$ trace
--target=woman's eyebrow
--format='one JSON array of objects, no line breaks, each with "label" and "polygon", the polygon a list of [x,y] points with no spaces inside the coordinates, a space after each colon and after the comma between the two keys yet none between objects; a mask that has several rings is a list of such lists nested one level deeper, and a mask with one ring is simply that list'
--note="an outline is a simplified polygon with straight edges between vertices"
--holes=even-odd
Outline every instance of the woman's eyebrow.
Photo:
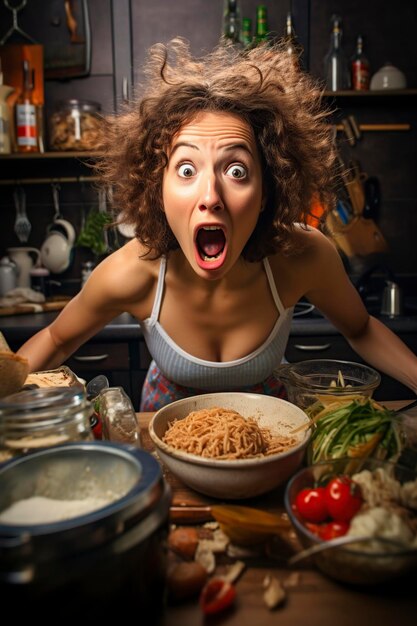
[{"label": "woman's eyebrow", "polygon": [[194,144],[187,142],[182,141],[177,143],[176,143],[172,149],[169,155],[169,158],[171,158],[177,149],[184,146],[187,147],[192,148],[196,150],[199,150],[198,146]]},{"label": "woman's eyebrow", "polygon": [[249,153],[249,154],[253,159],[253,154],[249,146],[245,143],[239,143],[235,144],[229,145],[224,148],[225,151],[233,151],[239,149],[241,149]]}]

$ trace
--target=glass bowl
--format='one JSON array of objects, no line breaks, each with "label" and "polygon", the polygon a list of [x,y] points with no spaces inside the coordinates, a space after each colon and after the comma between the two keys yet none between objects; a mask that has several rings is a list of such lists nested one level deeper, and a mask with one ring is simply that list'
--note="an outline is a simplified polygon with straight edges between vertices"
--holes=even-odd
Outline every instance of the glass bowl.
[{"label": "glass bowl", "polygon": [[[285,386],[288,396],[288,400],[304,410],[312,405],[322,396],[336,396],[340,398],[346,398],[354,394],[370,397],[379,385],[381,380],[380,374],[369,366],[354,362],[326,359],[314,359],[295,363],[283,364],[275,369],[274,374]],[[339,383],[343,376],[344,386]]]},{"label": "glass bowl", "polygon": [[[356,585],[371,585],[381,583],[403,575],[417,566],[417,541],[415,535],[413,547],[397,548],[390,544],[388,548],[374,537],[370,536],[369,542],[353,544],[345,547],[339,547],[318,553],[311,557],[318,568],[328,576],[339,581]],[[374,471],[378,469],[402,484],[413,481],[415,485],[414,491],[417,495],[417,472],[413,469],[400,466],[390,462],[373,459],[359,459],[343,458],[306,467],[293,476],[287,485],[284,500],[287,513],[303,548],[309,548],[325,541],[308,529],[296,510],[295,503],[296,496],[302,489],[326,484],[331,477],[342,474],[352,476],[364,470]],[[417,510],[413,511],[417,521]]]}]

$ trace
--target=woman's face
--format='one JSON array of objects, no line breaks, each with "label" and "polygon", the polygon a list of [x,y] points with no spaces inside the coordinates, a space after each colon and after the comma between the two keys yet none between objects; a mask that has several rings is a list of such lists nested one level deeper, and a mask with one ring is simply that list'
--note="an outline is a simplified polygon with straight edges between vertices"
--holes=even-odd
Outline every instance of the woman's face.
[{"label": "woman's face", "polygon": [[262,176],[260,160],[252,128],[239,116],[226,113],[201,113],[189,123],[184,125],[174,138],[168,153],[168,163],[163,176],[163,202],[167,220],[187,260],[198,275],[207,279],[219,279],[229,271],[240,257],[243,249],[256,225],[262,205]]}]

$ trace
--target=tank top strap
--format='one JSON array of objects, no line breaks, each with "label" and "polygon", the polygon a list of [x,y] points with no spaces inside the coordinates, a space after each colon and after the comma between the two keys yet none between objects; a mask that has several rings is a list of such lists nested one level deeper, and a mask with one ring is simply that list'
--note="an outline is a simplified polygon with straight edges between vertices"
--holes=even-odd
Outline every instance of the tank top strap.
[{"label": "tank top strap", "polygon": [[164,287],[166,267],[166,258],[164,255],[161,259],[159,271],[158,278],[156,293],[151,315],[150,320],[149,319],[151,325],[154,325],[156,321],[158,321],[162,299]]},{"label": "tank top strap", "polygon": [[284,313],[284,307],[280,298],[276,287],[274,278],[269,262],[268,258],[264,257],[263,262],[264,268],[266,273],[272,296],[275,303],[280,314]]}]

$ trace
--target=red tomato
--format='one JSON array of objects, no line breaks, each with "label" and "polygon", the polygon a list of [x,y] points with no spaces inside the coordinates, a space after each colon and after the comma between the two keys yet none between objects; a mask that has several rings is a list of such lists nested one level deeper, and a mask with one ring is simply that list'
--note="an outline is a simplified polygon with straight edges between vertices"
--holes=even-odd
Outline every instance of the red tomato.
[{"label": "red tomato", "polygon": [[306,528],[312,533],[320,537],[323,526],[322,524],[313,523],[309,522],[306,522],[305,525]]},{"label": "red tomato", "polygon": [[337,537],[344,536],[348,532],[349,528],[349,523],[345,521],[333,521],[328,523],[321,527],[319,535],[323,540],[329,540],[333,539]]},{"label": "red tomato", "polygon": [[325,488],[325,500],[328,512],[333,519],[337,521],[344,521],[349,522],[359,510],[361,508],[363,501],[361,490],[359,485],[353,482],[349,476],[342,475],[331,479]]},{"label": "red tomato", "polygon": [[310,522],[315,522],[315,523],[324,521],[328,516],[328,511],[326,506],[325,493],[325,488],[321,487],[315,488],[306,488],[301,490],[296,496],[295,503],[297,509],[302,518]]},{"label": "red tomato", "polygon": [[97,440],[101,440],[102,438],[102,421],[100,416],[98,413],[94,411],[90,417],[90,424],[93,434],[94,438]]},{"label": "red tomato", "polygon": [[214,614],[224,610],[233,604],[236,596],[236,592],[235,588],[231,583],[220,578],[212,578],[203,588],[200,595],[199,601],[201,608],[206,615]]}]

